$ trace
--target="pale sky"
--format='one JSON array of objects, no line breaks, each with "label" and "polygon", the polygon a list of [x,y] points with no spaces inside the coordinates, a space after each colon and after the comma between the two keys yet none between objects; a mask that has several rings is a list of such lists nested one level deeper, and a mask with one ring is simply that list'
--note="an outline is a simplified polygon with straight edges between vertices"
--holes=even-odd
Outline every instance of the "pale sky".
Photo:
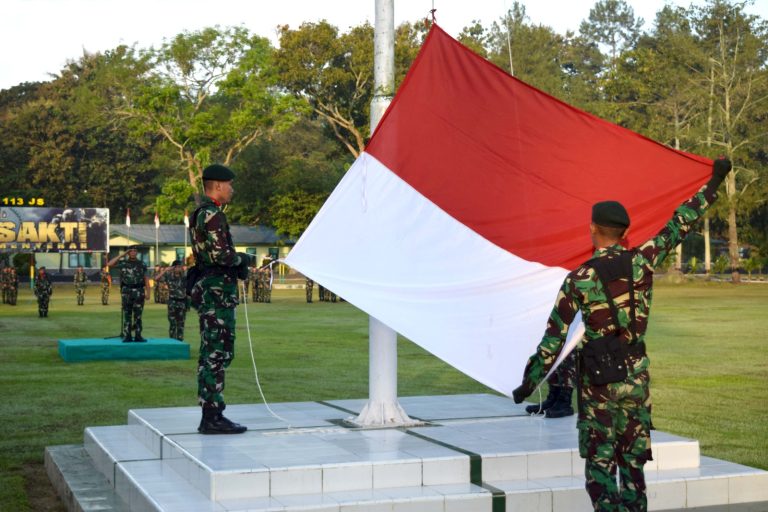
[{"label": "pale sky", "polygon": [[[0,21],[0,90],[23,82],[50,80],[49,73],[58,74],[68,60],[76,60],[84,52],[100,52],[125,44],[146,48],[157,45],[183,31],[193,31],[212,26],[244,26],[252,32],[269,38],[277,45],[275,26],[286,24],[296,28],[304,21],[327,20],[344,31],[367,20],[374,24],[374,0],[39,0],[3,0]],[[478,19],[486,26],[499,19],[512,4],[514,0],[394,0],[396,25],[404,21],[414,21],[426,17],[434,4],[438,24],[454,37],[474,19]],[[581,21],[587,18],[595,0],[521,0],[532,23],[547,25],[561,33],[569,29],[577,31]],[[664,0],[628,0],[636,15],[645,19],[648,29],[657,11],[665,4]],[[757,0],[747,11],[768,20],[768,0]],[[703,0],[666,0],[675,5],[701,4]]]}]

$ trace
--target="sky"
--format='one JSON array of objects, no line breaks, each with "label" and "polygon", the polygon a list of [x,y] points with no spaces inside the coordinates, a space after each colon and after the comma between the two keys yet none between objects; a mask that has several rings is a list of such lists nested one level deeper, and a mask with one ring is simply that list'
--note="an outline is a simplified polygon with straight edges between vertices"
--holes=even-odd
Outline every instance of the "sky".
[{"label": "sky", "polygon": [[[0,21],[0,90],[25,82],[49,80],[63,68],[67,61],[78,59],[84,52],[102,52],[124,44],[145,48],[156,46],[184,31],[194,31],[211,26],[244,26],[252,32],[271,39],[277,46],[276,27],[281,24],[297,27],[303,22],[325,19],[343,31],[367,21],[374,24],[375,0],[54,0],[2,0],[2,15]],[[463,28],[476,19],[486,26],[499,19],[512,4],[514,0],[394,0],[395,24],[426,18],[434,5],[438,24],[450,34],[456,37]],[[561,34],[570,29],[576,32],[581,21],[587,18],[596,0],[521,0],[532,23],[550,26]],[[627,0],[637,16],[643,18],[648,29],[658,10],[666,3],[677,5],[701,4],[704,0]],[[768,20],[768,0],[757,0],[746,10]]]}]

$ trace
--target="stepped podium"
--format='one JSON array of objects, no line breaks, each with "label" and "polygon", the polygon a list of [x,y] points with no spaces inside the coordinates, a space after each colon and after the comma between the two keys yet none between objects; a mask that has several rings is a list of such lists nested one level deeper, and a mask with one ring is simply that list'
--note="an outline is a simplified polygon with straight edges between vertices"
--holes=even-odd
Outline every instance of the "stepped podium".
[{"label": "stepped podium", "polygon": [[[228,405],[226,416],[249,427],[245,434],[204,436],[195,432],[200,419],[199,407],[139,409],[129,411],[126,425],[86,427],[83,445],[48,446],[45,456],[48,473],[70,510],[197,512],[290,512],[489,512],[512,511],[537,512],[588,512],[591,508],[584,486],[584,462],[578,455],[575,417],[552,419],[525,415],[524,406],[491,394],[459,395],[400,397],[400,403],[410,416],[426,423],[419,427],[365,430],[346,427],[345,420],[359,413],[366,399],[272,404],[271,409],[285,421],[273,417],[264,405]],[[700,455],[699,442],[655,430],[652,434],[654,460],[646,464],[649,510],[681,510],[729,504],[724,510],[768,510],[768,472]]]}]

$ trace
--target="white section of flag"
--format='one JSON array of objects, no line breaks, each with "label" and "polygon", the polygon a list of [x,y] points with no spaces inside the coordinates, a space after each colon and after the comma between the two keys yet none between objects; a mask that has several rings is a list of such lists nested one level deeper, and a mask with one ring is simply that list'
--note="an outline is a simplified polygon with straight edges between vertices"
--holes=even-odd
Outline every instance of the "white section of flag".
[{"label": "white section of flag", "polygon": [[131,226],[130,215],[130,210],[128,209],[126,213],[126,218],[125,222],[127,227],[129,227]]},{"label": "white section of flag", "polygon": [[456,368],[489,387],[507,395],[521,383],[525,363],[541,339],[558,291],[567,271],[524,260],[494,245],[439,208],[369,154],[363,153],[351,167],[286,259],[287,263]]},{"label": "white section of flag", "polygon": [[154,221],[156,229],[159,229],[160,223],[159,218],[157,212],[155,214]]}]

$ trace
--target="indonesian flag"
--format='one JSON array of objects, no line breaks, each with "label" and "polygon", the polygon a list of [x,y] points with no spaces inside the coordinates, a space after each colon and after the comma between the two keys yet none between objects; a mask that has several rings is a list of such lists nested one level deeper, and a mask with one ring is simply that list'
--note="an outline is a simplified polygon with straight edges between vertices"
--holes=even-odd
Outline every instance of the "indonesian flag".
[{"label": "indonesian flag", "polygon": [[189,221],[187,209],[186,211],[185,209],[183,222],[186,228],[190,227],[189,226]]},{"label": "indonesian flag", "polygon": [[127,209],[125,221],[127,227],[129,227],[131,226],[130,217],[130,209]]},{"label": "indonesian flag", "polygon": [[157,212],[156,213],[155,211],[154,222],[156,229],[159,229],[160,225],[159,217],[158,216]]},{"label": "indonesian flag", "polygon": [[592,256],[589,232],[592,204],[605,200],[618,200],[626,206],[632,219],[630,244],[642,243],[660,230],[678,205],[693,194],[711,175],[711,160],[672,149],[568,105],[512,77],[475,54],[433,25],[419,54],[363,154],[354,163],[290,253],[286,262],[469,376],[508,396],[520,384],[525,363],[540,341],[558,291],[567,273]]}]

